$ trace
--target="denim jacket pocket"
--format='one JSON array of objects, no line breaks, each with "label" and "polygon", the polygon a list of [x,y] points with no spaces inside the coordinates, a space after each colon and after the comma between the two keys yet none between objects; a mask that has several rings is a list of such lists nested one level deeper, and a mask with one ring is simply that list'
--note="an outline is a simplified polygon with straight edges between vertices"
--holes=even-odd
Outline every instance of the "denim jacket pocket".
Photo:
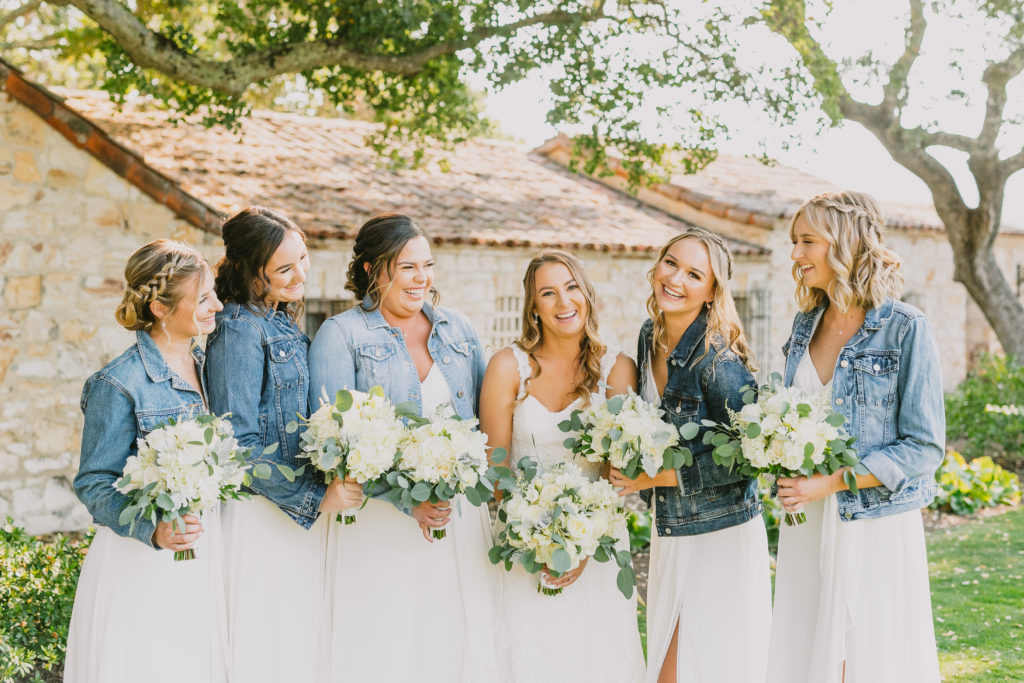
[{"label": "denim jacket pocket", "polygon": [[894,401],[896,392],[899,366],[899,351],[882,352],[872,351],[866,351],[852,358],[857,392],[860,402],[865,405],[889,405]]},{"label": "denim jacket pocket", "polygon": [[395,362],[390,358],[396,354],[396,347],[392,344],[371,343],[359,345],[354,349],[357,360],[357,372],[366,378],[362,381],[357,383],[369,387],[380,385],[388,392],[389,367]]},{"label": "denim jacket pocket", "polygon": [[201,404],[197,402],[170,408],[161,408],[149,410],[136,410],[135,413],[139,432],[143,438],[157,428],[167,424],[170,419],[181,420],[188,419],[200,415],[203,411]]}]

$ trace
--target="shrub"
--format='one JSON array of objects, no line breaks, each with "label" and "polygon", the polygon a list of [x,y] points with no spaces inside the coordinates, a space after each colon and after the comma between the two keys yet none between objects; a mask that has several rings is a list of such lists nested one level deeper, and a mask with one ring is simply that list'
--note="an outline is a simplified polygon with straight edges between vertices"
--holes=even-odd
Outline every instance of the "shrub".
[{"label": "shrub", "polygon": [[976,458],[967,463],[963,456],[955,451],[949,451],[935,476],[939,485],[938,493],[931,507],[948,511],[958,515],[969,515],[984,507],[992,507],[1002,504],[1017,505],[1021,500],[1021,491],[1017,476],[994,463],[991,457],[985,456]]},{"label": "shrub", "polygon": [[994,354],[982,354],[976,365],[957,389],[946,396],[947,440],[952,444],[957,444],[968,459],[988,455],[1003,459],[1019,470],[1024,461],[1024,416],[987,411],[986,407],[992,405],[1024,405],[1024,367],[1005,356]]},{"label": "shrub", "polygon": [[90,538],[76,542],[58,534],[51,542],[30,536],[8,518],[6,524],[0,527],[0,683],[11,683],[21,681],[39,683],[60,680],[68,630],[76,587],[84,555]]},{"label": "shrub", "polygon": [[643,512],[633,511],[628,514],[627,525],[629,534],[631,554],[639,551],[646,550],[650,545],[652,529],[652,521],[650,512],[645,511]]}]

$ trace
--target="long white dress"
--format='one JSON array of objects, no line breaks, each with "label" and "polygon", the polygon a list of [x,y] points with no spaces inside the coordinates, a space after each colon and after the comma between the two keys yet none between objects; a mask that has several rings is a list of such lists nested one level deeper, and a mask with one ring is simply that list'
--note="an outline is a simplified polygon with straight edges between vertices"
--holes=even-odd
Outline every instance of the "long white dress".
[{"label": "long white dress", "polygon": [[223,586],[223,544],[218,510],[212,510],[202,515],[203,534],[194,545],[196,559],[174,562],[174,552],[150,548],[133,538],[121,537],[105,526],[100,526],[87,554],[77,588],[69,632],[64,675],[65,683],[182,683],[222,683],[226,680],[225,661],[226,631]]},{"label": "long white dress", "polygon": [[[925,540],[920,512],[916,510],[878,518],[841,522],[835,494],[826,498],[804,506],[807,522],[797,526],[782,526],[780,531],[768,681],[772,683],[838,683],[843,680],[843,664],[845,660],[845,683],[936,683],[939,674],[931,607]],[[804,354],[795,374],[794,385],[809,394],[832,389],[831,381],[823,386],[808,353]]]},{"label": "long white dress", "polygon": [[[764,519],[759,515],[744,523],[709,533],[687,536],[660,537],[653,524],[648,589],[648,682],[656,682],[678,623],[678,637],[676,663],[677,680],[695,683],[761,683],[765,676],[771,618],[770,562]],[[649,363],[643,389],[643,399],[656,404],[661,403]],[[657,500],[652,500],[652,514],[656,514]]]},{"label": "long white dress", "polygon": [[[446,538],[431,543],[425,540],[415,519],[399,511],[387,500],[371,499],[356,515],[356,524],[329,523],[327,551],[328,561],[325,597],[329,612],[324,630],[327,661],[319,680],[332,682],[411,681],[446,683],[487,683],[501,679],[496,666],[495,634],[500,596],[499,572],[486,557],[494,539],[486,506],[473,507],[461,495],[454,500]],[[422,415],[429,415],[440,405],[451,403],[449,387],[435,364],[421,384]]]},{"label": "long white dress", "polygon": [[[518,683],[565,683],[571,681],[626,683],[643,681],[644,661],[637,624],[636,598],[625,599],[616,586],[617,566],[614,561],[600,563],[591,559],[578,579],[555,597],[537,593],[538,575],[528,573],[517,564],[505,576],[503,595],[502,643],[504,671],[500,680]],[[557,427],[579,404],[578,399],[560,412],[551,412],[525,390],[524,383],[530,372],[528,357],[518,347],[512,346],[520,371],[519,403],[514,409],[510,457],[513,466],[521,457],[530,456],[542,467],[569,460],[576,462],[592,480],[599,477],[601,466],[577,457],[563,445],[566,435]],[[618,353],[610,349],[602,360],[602,383],[606,381]],[[628,549],[628,534],[623,524],[618,534],[620,548]],[[594,400],[604,400],[595,394]]]}]

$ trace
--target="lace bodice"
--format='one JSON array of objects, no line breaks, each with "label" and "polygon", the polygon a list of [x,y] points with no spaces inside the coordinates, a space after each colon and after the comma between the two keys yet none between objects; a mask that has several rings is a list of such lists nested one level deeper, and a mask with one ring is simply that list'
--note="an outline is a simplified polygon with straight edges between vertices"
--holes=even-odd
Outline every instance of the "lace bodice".
[{"label": "lace bodice", "polygon": [[[526,393],[526,380],[531,373],[528,355],[514,344],[511,348],[518,365],[520,381],[517,398],[520,402],[514,407],[510,461],[513,468],[520,458],[527,456],[534,458],[543,469],[560,462],[572,461],[579,465],[587,476],[596,480],[600,474],[601,467],[600,463],[591,463],[571,452],[563,443],[569,435],[558,428],[559,423],[569,418],[571,411],[580,407],[581,402],[578,398],[560,411],[554,412],[549,410],[534,397]],[[600,383],[605,385],[618,354],[619,350],[609,347],[601,359],[601,370]],[[605,391],[601,386],[598,392],[592,394],[592,401],[605,401]]]}]

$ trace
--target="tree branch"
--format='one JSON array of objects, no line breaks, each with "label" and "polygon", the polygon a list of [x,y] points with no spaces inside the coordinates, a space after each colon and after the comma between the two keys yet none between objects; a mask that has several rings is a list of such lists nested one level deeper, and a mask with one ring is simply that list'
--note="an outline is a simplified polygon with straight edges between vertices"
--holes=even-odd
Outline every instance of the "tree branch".
[{"label": "tree branch", "polygon": [[115,39],[132,61],[140,67],[156,69],[174,79],[239,97],[251,83],[259,82],[280,74],[297,73],[311,69],[334,65],[364,71],[378,71],[400,75],[414,75],[433,59],[473,47],[492,37],[508,36],[530,26],[566,24],[577,20],[592,21],[604,16],[599,5],[595,12],[581,15],[560,11],[553,11],[499,26],[477,28],[462,37],[430,46],[418,52],[402,55],[374,55],[353,50],[339,41],[315,41],[272,47],[222,61],[213,61],[183,51],[159,33],[152,31],[119,0],[69,0],[73,5],[92,19]]},{"label": "tree branch", "polygon": [[901,109],[905,106],[908,92],[908,77],[913,64],[919,56],[927,24],[924,13],[922,0],[910,0],[910,22],[905,34],[905,51],[889,71],[889,78],[883,89],[883,103],[890,110]]},{"label": "tree branch", "polygon": [[986,84],[988,93],[986,104],[986,111],[981,133],[978,138],[984,147],[994,147],[996,139],[999,133],[1002,123],[1003,113],[1007,98],[1006,88],[1008,82],[1021,73],[1024,68],[1024,45],[1010,54],[1006,60],[989,64],[986,68],[981,80]]},{"label": "tree branch", "polygon": [[1010,157],[1002,161],[1001,165],[1004,172],[1004,177],[1008,178],[1011,175],[1023,169],[1024,169],[1024,148],[1021,151]]},{"label": "tree branch", "polygon": [[39,8],[43,4],[43,0],[30,0],[30,1],[0,17],[0,29],[2,29],[19,18],[30,14]]}]

